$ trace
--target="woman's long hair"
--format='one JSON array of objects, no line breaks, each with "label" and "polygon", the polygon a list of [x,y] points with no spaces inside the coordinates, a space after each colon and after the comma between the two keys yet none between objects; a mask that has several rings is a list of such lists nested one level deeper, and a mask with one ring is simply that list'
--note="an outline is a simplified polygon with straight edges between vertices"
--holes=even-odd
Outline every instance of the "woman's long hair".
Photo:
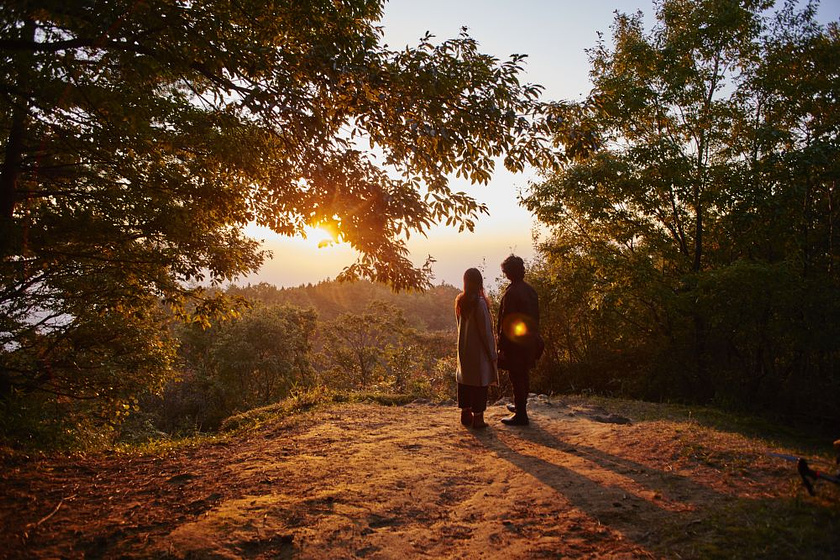
[{"label": "woman's long hair", "polygon": [[483,298],[487,305],[488,311],[490,308],[490,303],[483,289],[483,278],[480,271],[475,268],[470,268],[465,271],[463,278],[463,291],[456,297],[455,304],[455,313],[458,318],[468,315],[474,308],[477,303],[479,298]]}]

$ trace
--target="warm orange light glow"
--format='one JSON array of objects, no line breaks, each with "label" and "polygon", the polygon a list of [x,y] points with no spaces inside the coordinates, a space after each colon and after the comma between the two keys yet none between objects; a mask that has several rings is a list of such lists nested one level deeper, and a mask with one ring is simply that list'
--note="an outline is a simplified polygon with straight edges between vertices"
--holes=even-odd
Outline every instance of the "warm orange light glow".
[{"label": "warm orange light glow", "polygon": [[531,333],[534,326],[534,322],[528,315],[521,313],[513,313],[506,315],[502,325],[502,329],[508,339],[517,344],[529,345],[532,341]]},{"label": "warm orange light glow", "polygon": [[518,321],[513,324],[512,328],[514,336],[519,337],[526,335],[528,330],[526,325],[524,321]]}]

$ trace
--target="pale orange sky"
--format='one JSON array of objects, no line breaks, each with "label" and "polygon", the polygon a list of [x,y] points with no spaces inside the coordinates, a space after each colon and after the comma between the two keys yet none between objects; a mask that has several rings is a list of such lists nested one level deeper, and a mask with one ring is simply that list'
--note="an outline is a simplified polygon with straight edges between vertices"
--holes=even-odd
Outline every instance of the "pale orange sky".
[{"label": "pale orange sky", "polygon": [[[550,0],[391,0],[386,6],[383,20],[384,40],[392,49],[416,45],[427,30],[440,41],[457,36],[462,26],[468,27],[470,35],[478,41],[482,51],[504,60],[514,53],[528,55],[522,81],[543,85],[545,100],[575,100],[583,98],[590,90],[588,58],[584,50],[595,46],[598,32],[609,38],[615,10],[626,13],[643,12],[647,27],[653,23],[654,3],[649,0],[590,0],[586,2]],[[453,191],[465,191],[489,206],[490,214],[479,219],[474,233],[459,233],[452,228],[436,227],[428,232],[428,238],[412,235],[408,245],[415,263],[422,264],[429,253],[435,258],[434,281],[460,286],[464,269],[475,266],[483,270],[486,284],[493,285],[499,276],[499,264],[511,251],[529,260],[534,254],[532,234],[535,224],[528,212],[517,204],[517,194],[539,177],[532,170],[514,176],[499,165],[489,185],[471,185],[468,181],[452,179]],[[280,237],[269,231],[254,228],[247,232],[255,238],[264,240],[264,246],[273,252],[274,258],[266,262],[259,273],[240,279],[237,283],[266,282],[280,286],[294,286],[335,277],[357,257],[346,244],[317,249],[317,241]],[[840,0],[823,0],[818,11],[818,21],[836,21],[840,15]]]}]

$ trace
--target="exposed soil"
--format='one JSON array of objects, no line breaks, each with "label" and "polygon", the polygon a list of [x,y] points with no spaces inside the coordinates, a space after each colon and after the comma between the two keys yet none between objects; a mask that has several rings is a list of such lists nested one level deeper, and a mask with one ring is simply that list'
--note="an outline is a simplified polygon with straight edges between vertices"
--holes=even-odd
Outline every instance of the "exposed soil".
[{"label": "exposed soil", "polygon": [[[720,524],[739,511],[753,511],[792,500],[802,508],[828,508],[829,529],[837,533],[836,493],[814,503],[799,486],[792,465],[768,455],[769,447],[745,436],[714,431],[687,420],[636,420],[585,402],[533,398],[530,427],[504,427],[498,420],[507,414],[501,405],[488,409],[489,428],[479,431],[460,426],[456,407],[417,403],[403,407],[345,404],[291,418],[229,442],[187,448],[166,456],[103,455],[68,458],[6,457],[0,477],[0,557],[347,558],[557,558],[724,557],[735,533]],[[797,551],[767,543],[768,556],[795,557]],[[829,536],[826,557],[836,557],[840,544]]]}]

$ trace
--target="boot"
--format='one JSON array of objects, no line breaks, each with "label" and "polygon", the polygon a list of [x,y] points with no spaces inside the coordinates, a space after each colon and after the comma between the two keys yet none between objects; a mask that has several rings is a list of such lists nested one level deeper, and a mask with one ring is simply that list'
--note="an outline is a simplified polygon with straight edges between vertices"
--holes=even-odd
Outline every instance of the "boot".
[{"label": "boot", "polygon": [[[513,409],[514,415],[510,417],[501,420],[505,425],[512,426],[526,426],[530,423],[527,414],[527,394],[523,395],[514,395],[514,400]],[[508,407],[509,411],[511,407],[509,403]]]},{"label": "boot", "polygon": [[521,414],[517,413],[512,416],[501,420],[502,423],[509,426],[525,426],[529,425],[529,420],[526,414]]},{"label": "boot", "polygon": [[472,427],[476,429],[486,428],[488,425],[484,420],[483,416],[483,412],[479,413],[474,413],[472,421]]},{"label": "boot", "polygon": [[472,412],[470,408],[465,408],[461,410],[461,415],[460,420],[461,424],[467,427],[473,425],[473,416]]}]

